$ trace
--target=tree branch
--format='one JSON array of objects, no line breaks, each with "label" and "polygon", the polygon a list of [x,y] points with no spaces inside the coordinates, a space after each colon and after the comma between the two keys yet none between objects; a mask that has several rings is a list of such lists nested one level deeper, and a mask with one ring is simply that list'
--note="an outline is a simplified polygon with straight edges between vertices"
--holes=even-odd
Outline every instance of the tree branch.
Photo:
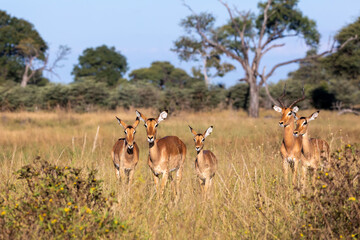
[{"label": "tree branch", "polygon": [[336,50],[340,50],[344,47],[351,41],[357,39],[358,37],[356,34],[355,36],[348,39],[341,45],[337,48],[332,47],[331,49],[323,52],[319,54],[302,58],[298,58],[293,60],[283,62],[276,65],[272,68],[270,72],[266,75],[265,79],[269,78],[274,72],[276,69],[282,66],[298,62],[302,62],[310,60],[319,58],[327,54],[333,53]]}]

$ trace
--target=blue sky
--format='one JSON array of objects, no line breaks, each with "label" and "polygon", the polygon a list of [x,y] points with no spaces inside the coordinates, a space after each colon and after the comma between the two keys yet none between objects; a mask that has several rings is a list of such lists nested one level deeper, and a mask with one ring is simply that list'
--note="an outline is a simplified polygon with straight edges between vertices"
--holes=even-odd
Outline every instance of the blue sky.
[{"label": "blue sky", "polygon": [[[53,82],[69,83],[73,81],[72,70],[83,50],[89,47],[95,47],[105,44],[109,46],[114,46],[119,51],[126,56],[130,69],[128,73],[135,69],[150,66],[151,62],[159,60],[164,61],[169,61],[177,67],[181,67],[190,72],[191,67],[198,64],[194,62],[181,62],[175,53],[169,50],[173,47],[173,42],[185,31],[179,26],[180,20],[191,13],[184,7],[182,0],[135,0],[131,1],[117,0],[31,0],[0,0],[0,9],[5,11],[10,15],[30,21],[49,45],[51,50],[50,55],[54,55],[59,45],[68,45],[72,51],[67,60],[63,62],[64,67],[56,70],[60,77],[48,76]],[[306,16],[316,21],[318,30],[321,35],[321,50],[329,48],[331,38],[342,27],[354,21],[360,14],[360,0],[301,0],[298,6]],[[273,51],[264,58],[263,63],[269,69],[276,63],[305,55],[306,47],[303,41],[294,39],[286,42],[286,47]],[[226,10],[217,0],[187,0],[186,3],[192,7],[195,12],[207,11],[213,13],[216,17],[218,24],[225,23],[228,18]],[[231,87],[236,81],[244,76],[240,66],[236,65],[237,69],[224,77],[213,79],[213,83],[221,82]],[[240,1],[228,0],[226,2],[231,6],[235,6],[240,10],[250,10],[257,13],[257,0],[244,0]],[[297,63],[279,69],[269,80],[273,82],[286,78],[288,72],[297,69]]]}]

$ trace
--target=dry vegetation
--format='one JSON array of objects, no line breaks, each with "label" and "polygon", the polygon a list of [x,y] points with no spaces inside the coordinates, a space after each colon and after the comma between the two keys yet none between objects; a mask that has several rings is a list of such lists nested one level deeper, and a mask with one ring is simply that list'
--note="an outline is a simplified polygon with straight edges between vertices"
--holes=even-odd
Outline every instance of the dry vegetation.
[{"label": "dry vegetation", "polygon": [[[117,139],[124,136],[123,129],[116,121],[115,114],[127,123],[132,123],[135,119],[135,110],[127,111],[120,110],[116,112],[105,112],[81,114],[69,113],[61,111],[52,113],[33,113],[25,112],[0,114],[0,190],[13,183],[24,189],[28,186],[13,174],[24,165],[31,163],[37,155],[60,167],[83,168],[85,173],[92,169],[98,169],[97,178],[104,180],[103,186],[106,194],[114,191],[118,202],[111,209],[109,213],[126,222],[128,228],[123,234],[128,237],[146,239],[231,239],[246,238],[250,239],[269,238],[281,239],[298,238],[309,232],[301,227],[303,210],[298,203],[301,199],[301,193],[293,189],[283,179],[282,165],[279,150],[282,138],[282,130],[278,125],[280,115],[273,111],[262,111],[260,119],[249,119],[244,112],[227,111],[202,113],[176,113],[160,124],[157,138],[169,135],[176,135],[187,145],[188,151],[182,181],[180,202],[176,205],[172,201],[172,195],[169,186],[162,201],[157,200],[151,173],[147,165],[148,147],[145,129],[140,123],[135,139],[140,147],[140,160],[135,172],[134,183],[130,193],[122,190],[116,178],[115,170],[110,155],[111,148]],[[359,117],[348,115],[339,116],[335,113],[322,111],[317,120],[312,123],[309,131],[311,137],[320,137],[329,143],[332,151],[348,143],[360,143],[360,128]],[[203,130],[213,124],[215,130],[205,143],[205,149],[210,149],[218,158],[218,171],[214,179],[214,185],[208,202],[201,201],[200,188],[197,181],[194,168],[195,151],[192,135],[187,127],[190,123],[195,130]],[[158,116],[158,111],[143,110],[147,115]],[[310,115],[312,111],[300,111],[300,115]],[[98,138],[94,141],[98,126],[100,126]],[[0,198],[5,198],[4,193],[0,193]]]}]

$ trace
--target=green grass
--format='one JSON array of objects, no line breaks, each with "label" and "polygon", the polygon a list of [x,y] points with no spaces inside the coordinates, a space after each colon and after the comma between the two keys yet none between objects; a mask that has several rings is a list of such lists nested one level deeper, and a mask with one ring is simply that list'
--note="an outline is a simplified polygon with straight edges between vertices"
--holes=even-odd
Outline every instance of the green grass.
[{"label": "green grass", "polygon": [[[134,110],[128,111],[120,110],[116,112],[104,112],[81,114],[62,112],[47,113],[43,112],[35,113],[0,113],[0,189],[11,182],[25,188],[25,184],[17,179],[13,172],[30,163],[38,156],[56,165],[98,170],[97,178],[104,180],[104,188],[107,193],[115,191],[118,202],[109,213],[128,223],[127,237],[145,239],[234,239],[243,238],[254,239],[265,238],[290,239],[299,227],[301,209],[296,205],[301,194],[284,181],[280,153],[283,129],[277,126],[281,115],[273,111],[262,111],[260,119],[249,119],[244,112],[226,111],[202,113],[178,113],[159,124],[158,138],[170,135],[177,135],[187,145],[187,154],[181,186],[181,197],[178,205],[174,204],[169,183],[163,200],[159,201],[156,197],[151,173],[147,165],[148,147],[144,124],[139,124],[135,138],[140,148],[140,160],[135,172],[134,183],[129,194],[123,190],[117,180],[110,154],[112,147],[117,139],[124,136],[123,128],[116,122],[115,115],[131,125],[136,117]],[[351,115],[338,116],[337,113],[322,111],[316,121],[311,122],[309,129],[310,136],[325,139],[333,151],[346,143],[359,143],[360,135],[359,117]],[[200,188],[195,174],[194,163],[196,155],[192,135],[188,128],[189,124],[197,131],[205,131],[209,126],[214,125],[214,131],[205,143],[205,149],[211,150],[218,158],[218,171],[215,177],[209,200],[205,203],[201,199]],[[141,111],[148,117],[158,117],[158,112],[146,109]],[[313,111],[300,111],[300,115],[309,116]],[[100,127],[97,141],[93,143],[98,126]]]}]

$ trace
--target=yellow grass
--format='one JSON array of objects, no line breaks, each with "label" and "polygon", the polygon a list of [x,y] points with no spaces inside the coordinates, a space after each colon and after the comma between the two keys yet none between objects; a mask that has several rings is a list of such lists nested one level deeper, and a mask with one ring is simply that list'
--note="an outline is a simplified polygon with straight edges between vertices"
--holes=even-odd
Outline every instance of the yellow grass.
[{"label": "yellow grass", "polygon": [[[105,192],[116,191],[119,202],[112,212],[128,222],[130,229],[126,237],[152,239],[211,239],[268,238],[289,239],[297,226],[300,210],[296,204],[300,194],[284,183],[279,150],[282,138],[282,129],[278,125],[280,115],[272,110],[262,111],[260,119],[249,119],[245,113],[226,110],[203,113],[177,113],[161,123],[158,130],[158,138],[169,135],[176,135],[186,144],[188,151],[181,186],[181,201],[175,206],[169,184],[163,201],[156,200],[151,173],[147,165],[148,147],[144,126],[141,122],[137,128],[136,141],[140,148],[140,160],[135,173],[134,184],[130,194],[121,189],[116,177],[110,154],[113,145],[117,139],[124,136],[122,127],[117,124],[115,115],[131,125],[136,118],[134,110],[128,111],[120,110],[116,112],[105,112],[78,114],[59,111],[51,113],[37,112],[0,113],[0,189],[6,184],[18,182],[13,172],[22,166],[31,162],[37,156],[59,165],[86,169],[94,168],[98,170],[98,178],[104,180]],[[335,113],[322,111],[316,121],[311,122],[309,128],[310,136],[327,140],[333,150],[347,143],[359,143],[360,135],[359,117],[348,115],[339,116]],[[189,124],[197,131],[205,131],[207,127],[214,125],[214,131],[205,143],[205,148],[214,152],[218,159],[219,165],[210,198],[206,203],[201,201],[200,188],[195,174],[194,163],[196,155],[192,135],[188,128]],[[149,117],[155,117],[159,113],[153,110],[139,109]],[[300,115],[308,116],[314,111],[301,111]],[[98,126],[100,127],[97,142],[94,141]]]}]

